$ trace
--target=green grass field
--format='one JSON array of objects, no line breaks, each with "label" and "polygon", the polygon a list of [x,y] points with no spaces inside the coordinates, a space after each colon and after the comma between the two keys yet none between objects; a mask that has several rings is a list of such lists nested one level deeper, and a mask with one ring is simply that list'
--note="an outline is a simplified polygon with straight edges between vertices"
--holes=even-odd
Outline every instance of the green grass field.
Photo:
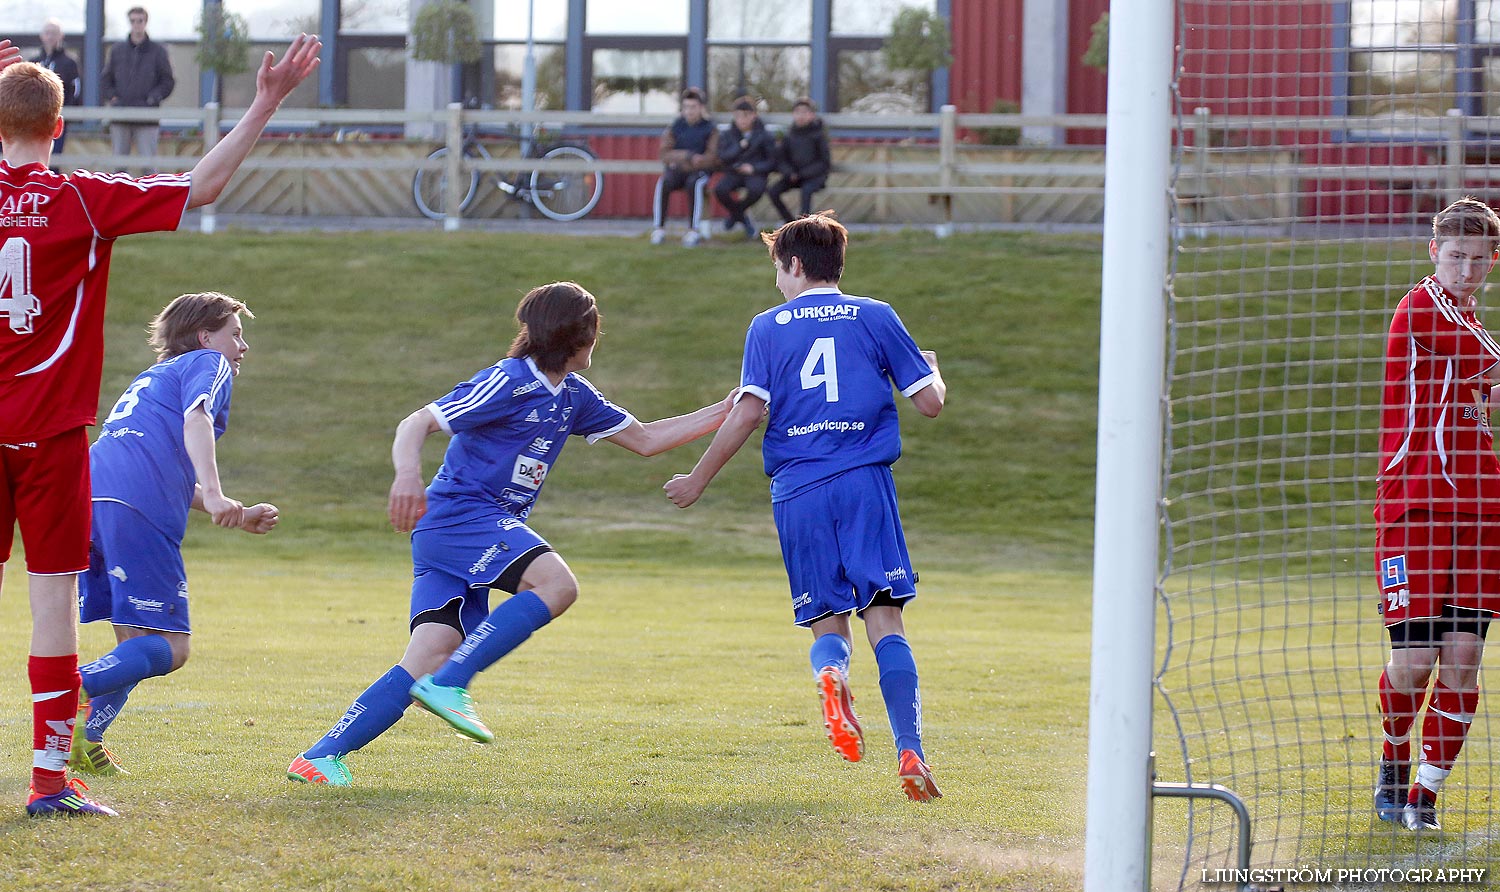
[{"label": "green grass field", "polygon": [[[644,420],[687,411],[720,397],[736,382],[744,329],[753,314],[780,301],[764,251],[744,243],[652,251],[642,241],[505,235],[224,233],[128,239],[115,253],[103,401],[106,407],[150,359],[142,328],[172,295],[211,287],[244,298],[257,314],[220,459],[230,495],[279,504],[284,523],[266,539],[218,531],[196,516],[187,545],[196,627],[193,661],[178,674],[141,685],[110,738],[133,774],[93,786],[128,816],[115,822],[35,823],[20,816],[30,735],[23,673],[0,674],[0,790],[17,808],[0,816],[0,890],[68,880],[93,889],[443,889],[470,885],[529,890],[1056,890],[1080,888],[1084,821],[1100,244],[1085,236],[893,234],[855,238],[844,288],[893,302],[922,347],[937,350],[950,388],[947,410],[932,422],[903,408],[905,456],[896,469],[906,527],[923,585],[907,622],[922,674],[927,749],[945,799],[921,808],[900,796],[869,645],[858,641],[852,677],[870,743],[864,764],[842,764],[824,742],[806,659],[807,633],[794,629],[755,441],[688,513],[671,507],[659,486],[697,460],[702,444],[645,461],[611,446],[572,445],[531,520],[578,573],[583,596],[569,613],[477,680],[473,692],[500,740],[474,747],[419,710],[350,761],[358,786],[344,791],[290,785],[281,773],[403,649],[410,565],[405,540],[384,521],[391,435],[399,419],[505,352],[516,300],[533,284],[571,277],[599,296],[606,325],[589,379]],[[1489,718],[1454,773],[1447,835],[1434,846],[1370,821],[1364,788],[1377,733],[1368,692],[1381,649],[1359,593],[1370,374],[1390,280],[1407,280],[1411,250],[1370,248],[1356,265],[1269,248],[1260,257],[1198,244],[1178,269],[1177,463],[1171,491],[1178,576],[1170,579],[1174,663],[1164,685],[1182,711],[1198,780],[1209,767],[1252,800],[1260,865],[1495,865]],[[1180,802],[1157,802],[1156,888],[1176,888],[1187,821]],[[0,610],[0,651],[20,666],[28,621],[17,561]],[[1161,705],[1154,723],[1162,780],[1184,779],[1172,715]],[[1222,813],[1199,811],[1193,851],[1212,861],[1232,844]],[[1317,336],[1329,300],[1357,327],[1338,341]],[[85,659],[109,649],[106,628],[83,630]],[[1237,462],[1241,444],[1258,444],[1281,464]],[[1273,276],[1310,295],[1279,306]],[[430,475],[443,448],[435,437],[426,459]]]},{"label": "green grass field", "polygon": [[[680,513],[658,487],[697,458],[701,445],[647,461],[610,446],[572,445],[532,521],[570,561],[583,587],[579,605],[476,682],[475,695],[500,740],[488,748],[466,743],[419,710],[352,760],[358,786],[350,790],[313,789],[284,781],[285,762],[322,733],[359,691],[394,661],[404,644],[409,554],[383,518],[390,436],[398,419],[504,353],[516,300],[531,284],[572,277],[600,297],[606,329],[589,378],[642,419],[692,410],[736,384],[744,328],[752,314],[779,301],[765,253],[749,245],[651,253],[641,242],[508,236],[184,234],[128,240],[114,255],[104,404],[150,361],[142,326],[172,295],[211,288],[243,297],[257,314],[220,461],[230,495],[281,505],[284,523],[267,539],[216,530],[195,517],[186,554],[194,591],[195,657],[179,674],[142,684],[110,737],[133,773],[92,787],[129,817],[118,821],[62,823],[0,817],[0,889],[37,886],[57,876],[94,889],[434,889],[473,884],[509,889],[1072,889],[1080,884],[1082,824],[1098,244],[1089,238],[884,236],[856,240],[844,287],[892,301],[923,346],[938,351],[951,389],[948,410],[935,422],[907,412],[898,482],[923,593],[908,622],[922,672],[929,756],[947,797],[924,809],[901,797],[868,644],[858,642],[852,680],[870,733],[867,761],[848,766],[827,750],[806,663],[807,633],[793,628],[757,450],[747,447],[696,508]],[[29,743],[24,676],[5,674],[0,794],[21,803]],[[20,663],[28,620],[17,561],[0,608],[0,650]],[[83,629],[85,659],[109,648],[106,628]]]}]

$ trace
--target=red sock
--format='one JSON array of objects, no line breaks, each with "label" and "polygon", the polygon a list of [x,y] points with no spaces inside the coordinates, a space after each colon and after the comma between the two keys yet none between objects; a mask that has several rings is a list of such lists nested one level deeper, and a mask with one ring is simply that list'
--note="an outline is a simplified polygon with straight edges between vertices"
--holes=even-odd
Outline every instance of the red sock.
[{"label": "red sock", "polygon": [[[1410,694],[1391,687],[1387,672],[1382,672],[1379,683],[1379,701],[1382,714],[1382,729],[1386,738],[1381,751],[1384,759],[1404,764],[1410,760],[1410,747],[1409,734],[1421,704],[1422,693]],[[1393,743],[1393,739],[1400,742]]]},{"label": "red sock", "polygon": [[48,795],[62,791],[66,781],[66,769],[71,749],[73,725],[77,715],[80,684],[77,654],[63,656],[29,657],[28,671],[33,697],[34,760],[32,774],[32,788],[39,794]]},{"label": "red sock", "polygon": [[1422,731],[1422,755],[1417,778],[1435,792],[1436,788],[1427,783],[1421,768],[1425,765],[1438,770],[1443,778],[1452,769],[1464,744],[1479,698],[1478,689],[1463,692],[1453,691],[1439,681],[1434,685],[1433,694],[1425,712]]}]

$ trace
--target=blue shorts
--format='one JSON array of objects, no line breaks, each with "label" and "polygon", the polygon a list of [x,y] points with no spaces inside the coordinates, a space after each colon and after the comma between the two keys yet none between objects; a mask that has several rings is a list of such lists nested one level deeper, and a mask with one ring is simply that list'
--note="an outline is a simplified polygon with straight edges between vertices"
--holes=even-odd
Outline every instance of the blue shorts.
[{"label": "blue shorts", "polygon": [[188,588],[181,550],[181,540],[161,532],[141,512],[122,502],[97,500],[92,503],[92,533],[89,568],[78,577],[80,620],[85,623],[99,620],[156,631],[190,633]]},{"label": "blue shorts", "polygon": [[[476,514],[463,523],[433,528],[418,528],[411,536],[413,567],[410,616],[413,620],[421,614],[459,602],[460,631],[466,635],[489,615],[489,592],[492,587],[508,588],[518,584],[520,571],[540,554],[552,550],[549,544],[522,521],[502,511],[497,510],[484,514]],[[515,565],[516,572],[508,572]]]},{"label": "blue shorts", "polygon": [[882,592],[898,602],[915,597],[915,577],[901,526],[893,477],[887,465],[869,465],[851,469],[810,490],[773,504],[773,513],[788,575],[796,625],[805,626],[828,616],[863,611]]}]

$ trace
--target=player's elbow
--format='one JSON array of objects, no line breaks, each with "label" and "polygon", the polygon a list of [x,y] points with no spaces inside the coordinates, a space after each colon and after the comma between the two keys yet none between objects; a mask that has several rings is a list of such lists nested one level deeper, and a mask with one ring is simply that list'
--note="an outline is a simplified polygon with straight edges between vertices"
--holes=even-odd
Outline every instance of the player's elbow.
[{"label": "player's elbow", "polygon": [[945,403],[945,395],[930,387],[912,395],[912,402],[917,411],[928,418],[936,418],[941,412]]}]

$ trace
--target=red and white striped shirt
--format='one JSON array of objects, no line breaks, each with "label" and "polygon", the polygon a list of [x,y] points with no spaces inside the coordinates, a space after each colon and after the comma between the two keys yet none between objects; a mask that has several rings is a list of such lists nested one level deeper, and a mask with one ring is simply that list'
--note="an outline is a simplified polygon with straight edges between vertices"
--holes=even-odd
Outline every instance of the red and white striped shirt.
[{"label": "red and white striped shirt", "polygon": [[1428,276],[1403,298],[1393,316],[1388,335],[1380,433],[1380,465],[1374,518],[1381,523],[1395,523],[1409,510],[1476,515],[1500,515],[1500,462],[1495,455],[1489,421],[1490,373],[1500,361],[1500,346],[1479,322],[1472,308],[1460,308],[1436,280]]},{"label": "red and white striped shirt", "polygon": [[110,256],[115,238],[126,234],[176,230],[186,209],[190,186],[188,174],[164,174],[140,178],[82,171],[60,176],[38,163],[14,168],[0,160],[0,443],[32,442],[95,423],[102,366],[104,309]]}]

